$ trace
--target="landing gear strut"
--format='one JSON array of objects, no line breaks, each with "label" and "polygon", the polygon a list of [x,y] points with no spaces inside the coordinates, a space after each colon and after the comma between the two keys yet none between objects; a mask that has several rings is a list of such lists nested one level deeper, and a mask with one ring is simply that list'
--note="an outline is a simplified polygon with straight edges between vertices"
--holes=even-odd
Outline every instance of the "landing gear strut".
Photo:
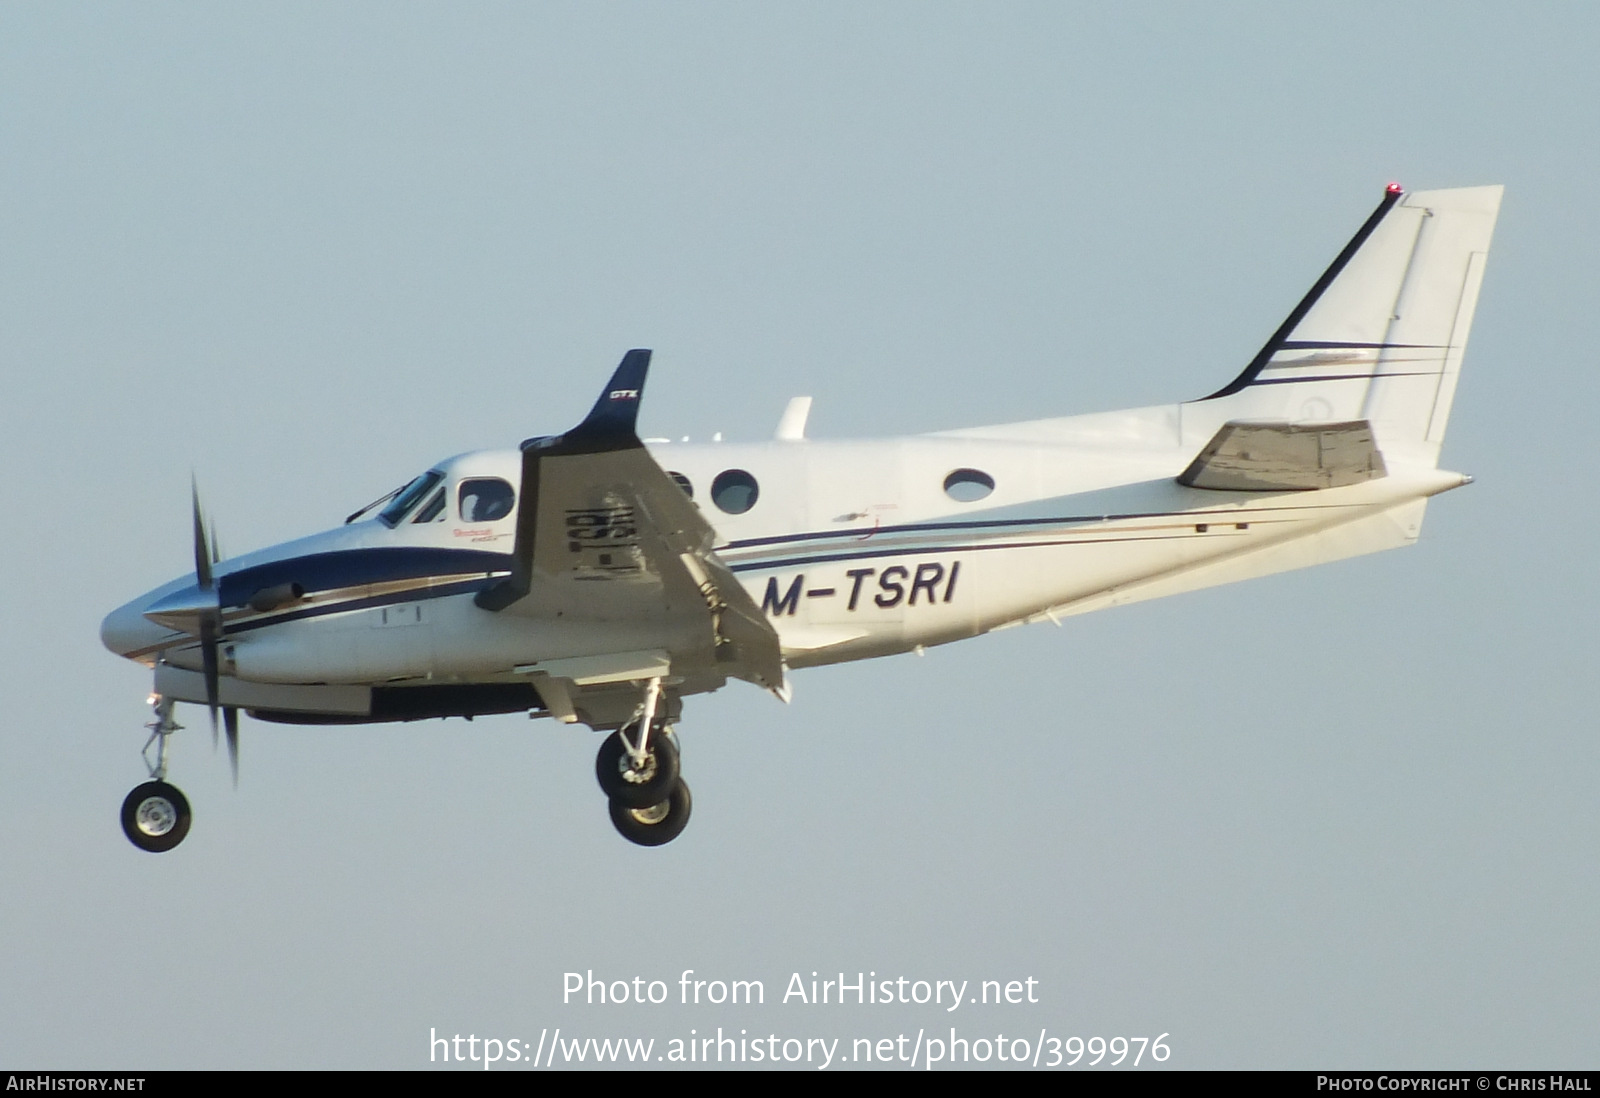
[{"label": "landing gear strut", "polygon": [[678,747],[669,726],[655,718],[661,693],[660,678],[652,678],[646,686],[645,695],[633,718],[604,740],[596,758],[597,780],[609,799],[612,823],[623,837],[641,846],[663,845],[680,835],[687,824],[691,807],[690,792],[680,776]]},{"label": "landing gear strut", "polygon": [[[152,780],[136,786],[124,800],[121,812],[121,822],[125,835],[136,847],[149,852],[164,852],[178,845],[188,833],[191,821],[191,809],[182,792],[166,781],[167,738],[182,727],[173,718],[175,703],[171,699],[157,695],[152,701],[156,719],[146,726],[152,731],[142,752]],[[156,748],[154,761],[149,757],[152,745]]]}]

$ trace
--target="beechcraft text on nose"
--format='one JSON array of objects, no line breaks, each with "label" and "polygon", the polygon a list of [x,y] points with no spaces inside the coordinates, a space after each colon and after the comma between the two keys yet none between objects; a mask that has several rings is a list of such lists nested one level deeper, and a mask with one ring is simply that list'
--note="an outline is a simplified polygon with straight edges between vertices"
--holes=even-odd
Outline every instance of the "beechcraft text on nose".
[{"label": "beechcraft text on nose", "polygon": [[[934,1005],[953,1012],[965,1003],[979,1005],[1038,1003],[1038,979],[1031,977],[1010,980],[926,979],[905,976],[879,977],[876,971],[819,975],[815,970],[808,979],[796,971],[788,979],[778,1005],[874,1005],[901,1004]],[[764,981],[705,977],[688,968],[675,980],[675,989],[668,981],[640,976],[612,979],[596,976],[593,971],[563,973],[563,1004],[607,1005],[620,1004],[664,1005],[670,1001],[677,1005],[766,1005]]]}]

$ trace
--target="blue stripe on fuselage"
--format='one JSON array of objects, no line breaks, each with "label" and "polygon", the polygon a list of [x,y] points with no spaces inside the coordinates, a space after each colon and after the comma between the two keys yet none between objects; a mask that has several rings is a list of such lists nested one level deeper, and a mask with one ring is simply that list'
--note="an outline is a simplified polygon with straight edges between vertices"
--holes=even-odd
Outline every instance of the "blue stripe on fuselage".
[{"label": "blue stripe on fuselage", "polygon": [[382,595],[349,599],[332,603],[307,606],[277,614],[271,614],[223,626],[223,636],[231,636],[276,624],[411,602],[418,602],[457,595],[475,593],[495,581],[491,576],[393,592]]},{"label": "blue stripe on fuselage", "polygon": [[373,584],[425,578],[430,576],[504,572],[511,568],[512,555],[481,550],[399,546],[329,551],[273,561],[241,569],[218,577],[220,601],[224,607],[245,605],[259,591],[283,584],[298,583],[308,595],[323,591]]}]

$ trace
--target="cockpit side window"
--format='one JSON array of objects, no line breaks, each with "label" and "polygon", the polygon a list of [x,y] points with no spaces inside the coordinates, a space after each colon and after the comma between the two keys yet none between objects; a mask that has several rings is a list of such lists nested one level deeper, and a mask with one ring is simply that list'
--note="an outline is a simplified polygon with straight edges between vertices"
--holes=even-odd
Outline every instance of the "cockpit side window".
[{"label": "cockpit side window", "polygon": [[443,479],[443,475],[437,471],[430,470],[416,478],[396,495],[393,501],[380,512],[378,518],[391,528],[397,526],[425,495]]},{"label": "cockpit side window", "polygon": [[459,512],[462,520],[469,523],[493,522],[505,518],[512,511],[515,501],[515,491],[507,481],[499,478],[473,478],[461,482],[458,491]]},{"label": "cockpit side window", "polygon": [[442,519],[446,503],[446,493],[445,488],[440,486],[417,513],[412,520],[413,524],[438,521]]}]

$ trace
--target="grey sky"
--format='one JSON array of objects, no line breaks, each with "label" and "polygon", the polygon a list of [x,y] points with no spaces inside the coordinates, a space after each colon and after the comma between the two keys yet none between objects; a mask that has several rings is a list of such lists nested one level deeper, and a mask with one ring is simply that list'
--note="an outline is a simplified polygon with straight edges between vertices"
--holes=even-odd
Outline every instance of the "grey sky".
[{"label": "grey sky", "polygon": [[[429,1029],[530,1040],[559,1025],[573,1036],[685,1036],[722,1027],[791,1036],[881,1037],[954,1025],[965,1034],[1169,1035],[1174,1067],[1594,1067],[1600,979],[1597,775],[1591,421],[1596,403],[1596,9],[1587,5],[918,5],[10,5],[0,8],[0,441],[9,469],[3,657],[10,791],[0,804],[0,1067],[422,1067]],[[515,717],[334,730],[245,724],[240,790],[193,710],[172,773],[195,806],[194,833],[170,856],[141,855],[118,833],[116,807],[140,778],[147,675],[99,647],[104,612],[190,567],[186,484],[193,469],[230,552],[320,529],[444,455],[570,426],[627,347],[657,349],[641,425],[648,434],[764,438],[791,394],[814,395],[814,436],[893,434],[1194,398],[1232,378],[1396,178],[1414,188],[1503,183],[1508,188],[1443,462],[1480,480],[1433,503],[1419,547],[880,661],[799,674],[791,707],[741,685],[689,702],[682,730],[695,819],[679,843],[647,852],[614,835],[592,776],[593,735]],[[806,1008],[776,1003],[792,971],[1039,981],[1040,1004],[945,1016],[927,1007]],[[675,980],[680,970],[766,981],[768,1006],[748,1009],[561,1006],[563,971]]]}]

